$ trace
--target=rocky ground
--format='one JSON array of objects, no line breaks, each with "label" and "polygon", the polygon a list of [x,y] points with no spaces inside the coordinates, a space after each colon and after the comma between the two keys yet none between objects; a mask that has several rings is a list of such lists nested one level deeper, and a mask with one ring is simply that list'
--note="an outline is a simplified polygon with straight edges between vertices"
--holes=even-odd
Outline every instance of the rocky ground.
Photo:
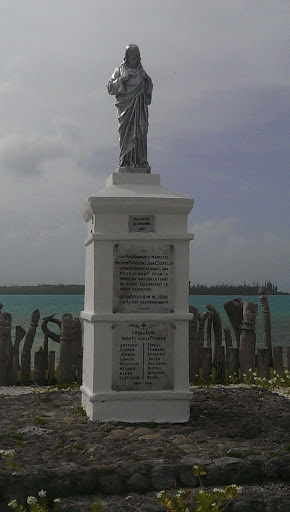
[{"label": "rocky ground", "polygon": [[0,394],[0,450],[15,450],[11,459],[0,454],[0,512],[9,510],[7,504],[10,499],[23,499],[28,495],[36,495],[40,489],[45,489],[52,498],[61,497],[61,511],[89,512],[96,497],[101,496],[108,512],[160,512],[165,510],[156,499],[156,491],[180,486],[193,488],[192,494],[197,492],[198,483],[191,470],[193,464],[203,465],[207,473],[204,479],[205,486],[222,486],[232,483],[243,486],[241,498],[228,510],[246,512],[290,512],[290,400],[283,396],[259,388],[214,386],[210,388],[195,388],[192,393],[191,416],[188,424],[144,424],[92,423],[84,416],[81,408],[79,391],[34,392],[28,389],[26,394]]}]

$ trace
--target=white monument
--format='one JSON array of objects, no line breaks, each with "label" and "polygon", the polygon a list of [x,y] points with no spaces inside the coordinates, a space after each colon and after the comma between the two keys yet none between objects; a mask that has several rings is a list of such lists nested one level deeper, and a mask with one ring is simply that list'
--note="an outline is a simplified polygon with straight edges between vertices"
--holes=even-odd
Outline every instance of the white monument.
[{"label": "white monument", "polygon": [[[188,323],[192,316],[188,311],[189,262],[188,258],[191,235],[187,233],[187,217],[193,206],[192,198],[175,193],[161,186],[159,174],[151,174],[147,158],[148,111],[146,120],[137,114],[140,107],[144,113],[143,102],[146,98],[146,91],[152,93],[152,82],[141,66],[139,48],[131,44],[127,49],[123,66],[118,67],[108,85],[109,92],[116,95],[118,105],[122,106],[122,121],[130,112],[124,138],[120,134],[120,159],[118,172],[113,172],[106,182],[106,187],[89,198],[84,209],[84,218],[87,223],[85,282],[85,306],[81,315],[84,321],[84,337],[82,403],[90,419],[101,421],[148,422],[186,422],[189,418],[189,407],[191,395],[189,391],[188,346]],[[128,79],[128,66],[128,62],[134,70],[134,77]],[[126,80],[121,84],[121,73],[126,75]],[[145,127],[145,140],[141,141],[145,121]],[[138,58],[133,62],[130,52]],[[123,87],[132,81],[131,87]],[[132,138],[127,136],[131,129]]]}]

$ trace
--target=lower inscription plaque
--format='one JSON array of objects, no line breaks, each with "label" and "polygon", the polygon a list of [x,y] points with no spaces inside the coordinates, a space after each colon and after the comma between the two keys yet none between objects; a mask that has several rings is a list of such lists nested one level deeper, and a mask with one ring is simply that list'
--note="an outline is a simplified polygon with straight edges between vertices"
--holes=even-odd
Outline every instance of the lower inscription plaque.
[{"label": "lower inscription plaque", "polygon": [[123,322],[117,322],[112,325],[113,331],[113,357],[112,386],[113,390],[122,391],[152,391],[173,389],[173,364],[174,356],[173,352],[175,327],[173,323],[157,322],[145,323],[139,324]]}]

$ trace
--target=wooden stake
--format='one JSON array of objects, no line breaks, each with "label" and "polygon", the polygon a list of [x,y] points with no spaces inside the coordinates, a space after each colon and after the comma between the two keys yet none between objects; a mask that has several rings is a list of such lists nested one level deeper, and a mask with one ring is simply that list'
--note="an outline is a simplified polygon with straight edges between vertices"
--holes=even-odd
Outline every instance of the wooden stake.
[{"label": "wooden stake", "polygon": [[285,367],[284,369],[283,354],[283,347],[281,346],[273,346],[273,367],[279,375],[283,375],[284,373]]},{"label": "wooden stake", "polygon": [[270,360],[271,358],[270,353],[270,349],[268,348],[258,348],[257,351],[257,363],[258,373],[259,377],[264,378],[266,378],[266,380],[270,380]]}]

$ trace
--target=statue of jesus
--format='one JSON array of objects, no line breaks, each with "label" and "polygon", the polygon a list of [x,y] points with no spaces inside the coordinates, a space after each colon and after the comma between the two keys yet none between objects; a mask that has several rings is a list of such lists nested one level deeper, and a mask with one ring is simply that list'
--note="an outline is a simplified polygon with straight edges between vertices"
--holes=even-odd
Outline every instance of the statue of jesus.
[{"label": "statue of jesus", "polygon": [[117,115],[119,126],[120,155],[118,168],[120,172],[139,172],[150,173],[150,167],[147,160],[148,108],[151,102],[153,85],[151,79],[142,67],[140,53],[138,46],[134,44],[130,44],[126,48],[124,60],[122,64],[116,68],[112,76],[107,85],[108,93],[116,96]]}]

